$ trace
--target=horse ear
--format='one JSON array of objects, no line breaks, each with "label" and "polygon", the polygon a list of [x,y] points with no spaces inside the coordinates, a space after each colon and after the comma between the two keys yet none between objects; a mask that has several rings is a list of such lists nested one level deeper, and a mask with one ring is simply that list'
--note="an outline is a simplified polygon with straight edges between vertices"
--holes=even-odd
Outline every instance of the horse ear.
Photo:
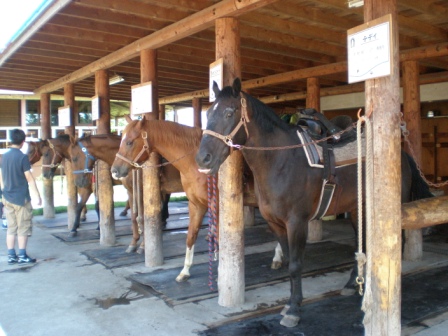
[{"label": "horse ear", "polygon": [[124,116],[128,124],[129,123],[132,121],[132,120],[130,116],[131,115],[126,115]]},{"label": "horse ear", "polygon": [[236,77],[234,81],[232,86],[233,92],[233,96],[236,97],[240,94],[241,90],[241,82],[240,78]]},{"label": "horse ear", "polygon": [[212,88],[215,95],[215,97],[219,97],[218,96],[220,92],[220,90],[218,85],[215,80],[214,82],[213,80],[213,84]]}]

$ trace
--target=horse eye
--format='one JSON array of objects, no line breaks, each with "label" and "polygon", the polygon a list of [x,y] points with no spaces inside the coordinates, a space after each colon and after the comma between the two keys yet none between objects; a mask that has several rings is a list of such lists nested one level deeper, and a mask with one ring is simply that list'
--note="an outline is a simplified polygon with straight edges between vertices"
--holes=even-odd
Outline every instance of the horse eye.
[{"label": "horse eye", "polygon": [[129,141],[125,144],[128,146],[132,146],[133,142],[131,141]]}]

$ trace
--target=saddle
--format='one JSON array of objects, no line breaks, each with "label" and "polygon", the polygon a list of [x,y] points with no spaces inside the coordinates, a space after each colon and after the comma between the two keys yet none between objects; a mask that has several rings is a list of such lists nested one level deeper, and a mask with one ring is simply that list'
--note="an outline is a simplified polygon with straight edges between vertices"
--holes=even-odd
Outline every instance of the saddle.
[{"label": "saddle", "polygon": [[[322,113],[311,108],[300,110],[302,116],[297,123],[301,132],[305,132],[315,141],[332,136],[326,141],[317,142],[322,148],[324,172],[323,173],[323,182],[320,200],[313,218],[321,218],[329,210],[330,204],[333,204],[333,208],[337,208],[337,203],[338,197],[341,191],[340,188],[335,188],[338,186],[335,165],[335,159],[333,149],[335,147],[341,147],[348,143],[354,141],[357,137],[355,128],[341,134],[337,134],[354,124],[350,116],[338,116],[329,121]],[[335,199],[332,203],[333,197]]]}]

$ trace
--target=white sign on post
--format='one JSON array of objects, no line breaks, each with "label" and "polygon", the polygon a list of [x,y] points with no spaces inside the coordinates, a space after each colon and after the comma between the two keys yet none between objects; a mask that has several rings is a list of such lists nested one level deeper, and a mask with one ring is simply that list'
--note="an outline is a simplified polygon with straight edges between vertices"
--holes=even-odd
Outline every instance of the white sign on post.
[{"label": "white sign on post", "polygon": [[100,98],[97,96],[93,96],[91,102],[92,120],[92,121],[97,120],[100,118],[100,112],[99,114],[100,108]]},{"label": "white sign on post", "polygon": [[216,98],[213,89],[213,82],[217,83],[219,88],[222,89],[223,85],[223,60],[222,58],[209,65],[211,66],[210,67],[209,84],[209,102],[214,102]]},{"label": "white sign on post", "polygon": [[391,22],[392,18],[389,14],[349,30],[347,35],[348,59],[348,82],[353,83],[379,77],[387,76],[392,74],[392,49],[391,45],[392,41]]},{"label": "white sign on post", "polygon": [[147,83],[142,83],[131,87],[132,91],[131,114],[133,115],[153,112],[152,91],[152,82],[145,82]]},{"label": "white sign on post", "polygon": [[70,117],[70,106],[64,106],[58,108],[58,121],[59,127],[66,127],[71,126]]}]

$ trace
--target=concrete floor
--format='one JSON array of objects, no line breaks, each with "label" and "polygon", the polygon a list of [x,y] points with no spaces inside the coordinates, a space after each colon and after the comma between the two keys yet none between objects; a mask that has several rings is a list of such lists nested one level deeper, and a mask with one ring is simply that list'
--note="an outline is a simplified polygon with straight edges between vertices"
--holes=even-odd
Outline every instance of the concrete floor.
[{"label": "concrete floor", "polygon": [[[101,248],[97,242],[89,242],[81,244],[68,244],[54,237],[52,233],[66,231],[66,226],[36,224],[27,250],[31,256],[37,258],[38,262],[32,266],[9,266],[6,261],[7,252],[4,244],[6,231],[0,230],[0,279],[0,335],[19,336],[132,335],[176,336],[195,335],[199,331],[257,310],[275,307],[289,296],[289,281],[261,288],[246,291],[244,306],[235,308],[227,308],[219,306],[217,297],[173,306],[169,306],[161,299],[127,279],[132,274],[152,271],[142,264],[110,269],[87,258],[82,252],[91,249]],[[305,300],[311,300],[328,292],[340,290],[348,279],[349,271],[344,271],[304,279],[303,284]],[[446,335],[448,326],[442,317],[428,321],[428,326],[410,330],[403,330],[403,334],[425,336]],[[433,267],[447,263],[447,256],[435,253],[425,253],[423,262],[403,263],[404,272],[423,267]],[[262,245],[247,247],[247,253],[273,250],[275,243],[267,243]],[[162,268],[177,267],[183,265],[183,258],[167,259]],[[344,240],[350,239],[349,230],[335,234],[335,239]],[[195,256],[195,263],[207,262],[208,254]],[[127,245],[130,237],[118,237],[117,244]],[[83,224],[84,229],[94,228],[96,223]],[[66,221],[63,215],[58,215],[56,222]],[[40,217],[34,221],[40,223],[46,220]]]}]

